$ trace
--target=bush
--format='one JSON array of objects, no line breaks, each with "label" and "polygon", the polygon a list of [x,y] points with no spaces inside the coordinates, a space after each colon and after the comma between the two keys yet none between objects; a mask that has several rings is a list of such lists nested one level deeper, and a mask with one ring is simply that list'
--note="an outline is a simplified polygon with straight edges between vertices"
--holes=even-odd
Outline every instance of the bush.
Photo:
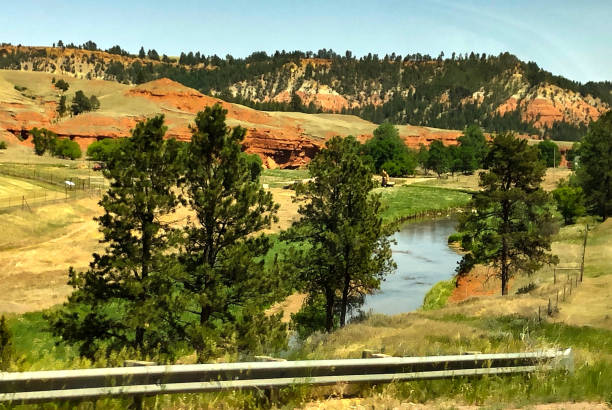
[{"label": "bush", "polygon": [[296,330],[298,337],[303,340],[312,334],[318,331],[325,331],[326,318],[325,313],[325,298],[321,295],[316,295],[318,296],[309,297],[298,313],[291,314],[291,328]]},{"label": "bush", "polygon": [[56,156],[73,160],[81,157],[82,153],[80,148],[78,144],[74,141],[67,139],[59,139],[56,144],[53,152],[54,156]]},{"label": "bush", "polygon": [[376,172],[380,172],[384,170],[392,177],[410,174],[414,174],[417,163],[416,156],[413,151],[409,150],[399,135],[398,129],[389,123],[382,123],[374,132],[373,138],[367,141],[364,147],[364,152],[372,159]]},{"label": "bush", "polygon": [[249,170],[251,176],[251,180],[256,181],[258,180],[262,172],[262,161],[258,154],[244,154],[246,159]]},{"label": "bush", "polygon": [[439,309],[446,306],[448,299],[456,287],[456,282],[454,278],[445,281],[441,281],[435,284],[428,292],[425,296],[422,309],[425,310],[432,310]]},{"label": "bush", "polygon": [[57,143],[57,135],[51,131],[44,128],[39,129],[35,127],[29,132],[32,134],[35,154],[41,156],[48,151],[52,153],[54,152],[56,141]]},{"label": "bush", "polygon": [[4,141],[0,141],[0,150],[4,150],[7,149],[7,143]]},{"label": "bush", "polygon": [[116,139],[106,138],[99,141],[94,142],[88,146],[86,153],[87,157],[93,161],[106,162],[113,156],[116,151],[120,149],[121,143],[125,140],[121,139]]},{"label": "bush", "polygon": [[527,285],[518,289],[516,292],[516,294],[526,294],[530,292],[536,288],[536,285],[532,282]]},{"label": "bush", "polygon": [[584,215],[586,212],[584,195],[581,187],[575,187],[565,184],[560,186],[553,191],[553,197],[556,202],[558,211],[560,212],[564,219],[564,223],[567,225],[575,223],[577,218]]},{"label": "bush", "polygon": [[11,363],[12,357],[14,353],[13,348],[12,335],[10,331],[5,317],[3,315],[0,319],[0,371],[8,371]]},{"label": "bush", "polygon": [[559,148],[557,144],[549,140],[545,140],[540,142],[537,146],[539,150],[540,159],[544,161],[547,167],[555,167],[559,166],[561,158],[560,152]]},{"label": "bush", "polygon": [[448,243],[462,242],[463,236],[463,234],[459,232],[456,232],[448,236]]}]

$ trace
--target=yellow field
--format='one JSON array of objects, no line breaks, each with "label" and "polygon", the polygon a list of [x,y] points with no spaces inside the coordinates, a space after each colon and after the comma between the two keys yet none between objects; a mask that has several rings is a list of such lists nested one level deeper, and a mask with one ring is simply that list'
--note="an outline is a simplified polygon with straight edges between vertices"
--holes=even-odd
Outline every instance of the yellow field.
[{"label": "yellow field", "polygon": [[30,196],[33,194],[41,194],[44,188],[42,187],[34,181],[30,181],[23,179],[19,179],[2,175],[0,175],[0,201],[10,197],[20,197],[23,195]]}]

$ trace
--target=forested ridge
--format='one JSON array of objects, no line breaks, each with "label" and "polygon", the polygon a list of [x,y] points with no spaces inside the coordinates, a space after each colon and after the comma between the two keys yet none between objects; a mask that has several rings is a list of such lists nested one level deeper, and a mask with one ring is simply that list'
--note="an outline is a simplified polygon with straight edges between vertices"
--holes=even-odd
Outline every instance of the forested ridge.
[{"label": "forested ridge", "polygon": [[[393,54],[382,56],[375,54],[357,57],[348,51],[341,55],[331,50],[322,49],[317,52],[278,51],[270,55],[264,52],[255,52],[245,58],[211,56],[196,52],[183,53],[178,57],[161,56],[154,50],[141,49],[138,55],[131,55],[118,45],[102,52],[92,41],[79,46],[58,42],[54,48],[16,47],[5,44],[0,48],[0,68],[65,73],[84,78],[98,78],[126,83],[137,84],[166,77],[207,94],[262,110],[318,112],[336,112],[355,115],[377,123],[388,121],[395,124],[423,125],[441,128],[461,129],[474,122],[491,132],[511,130],[526,134],[539,134],[562,140],[577,140],[584,134],[593,114],[584,110],[584,100],[601,114],[612,106],[612,82],[579,83],[543,70],[534,62],[525,62],[510,53],[502,53],[496,56],[476,53],[432,56],[417,53],[404,56]],[[537,111],[529,113],[526,101],[545,98],[563,114],[544,122]],[[578,108],[568,108],[567,101],[578,101]],[[519,101],[515,105],[506,103],[513,97]]]}]

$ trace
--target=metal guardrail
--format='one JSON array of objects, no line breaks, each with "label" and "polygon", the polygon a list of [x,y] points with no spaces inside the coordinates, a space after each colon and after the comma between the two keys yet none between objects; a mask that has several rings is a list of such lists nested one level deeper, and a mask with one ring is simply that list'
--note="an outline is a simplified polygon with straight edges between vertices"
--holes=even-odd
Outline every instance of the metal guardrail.
[{"label": "metal guardrail", "polygon": [[541,370],[564,369],[573,373],[573,355],[571,349],[541,351],[528,353],[482,354],[424,357],[394,357],[367,359],[288,361],[282,362],[258,362],[130,367],[12,373],[0,373],[0,401],[15,404],[61,400],[92,399],[104,397],[156,395],[160,394],[216,392],[226,390],[271,389],[303,384],[312,385],[332,385],[338,383],[377,383],[457,377],[525,373]]}]

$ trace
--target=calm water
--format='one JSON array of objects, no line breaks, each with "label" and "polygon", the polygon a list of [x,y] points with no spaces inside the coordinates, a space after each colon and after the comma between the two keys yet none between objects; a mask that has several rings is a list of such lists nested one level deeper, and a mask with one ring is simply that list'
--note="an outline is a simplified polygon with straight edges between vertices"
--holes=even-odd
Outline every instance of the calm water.
[{"label": "calm water", "polygon": [[395,314],[414,310],[422,306],[424,296],[435,283],[451,278],[461,256],[449,248],[447,244],[447,237],[455,231],[457,220],[450,218],[409,223],[403,226],[394,236],[398,244],[392,245],[393,257],[397,265],[397,269],[395,273],[390,274],[382,284],[379,293],[366,297],[365,303],[362,308],[365,312],[371,309],[374,313]]}]

